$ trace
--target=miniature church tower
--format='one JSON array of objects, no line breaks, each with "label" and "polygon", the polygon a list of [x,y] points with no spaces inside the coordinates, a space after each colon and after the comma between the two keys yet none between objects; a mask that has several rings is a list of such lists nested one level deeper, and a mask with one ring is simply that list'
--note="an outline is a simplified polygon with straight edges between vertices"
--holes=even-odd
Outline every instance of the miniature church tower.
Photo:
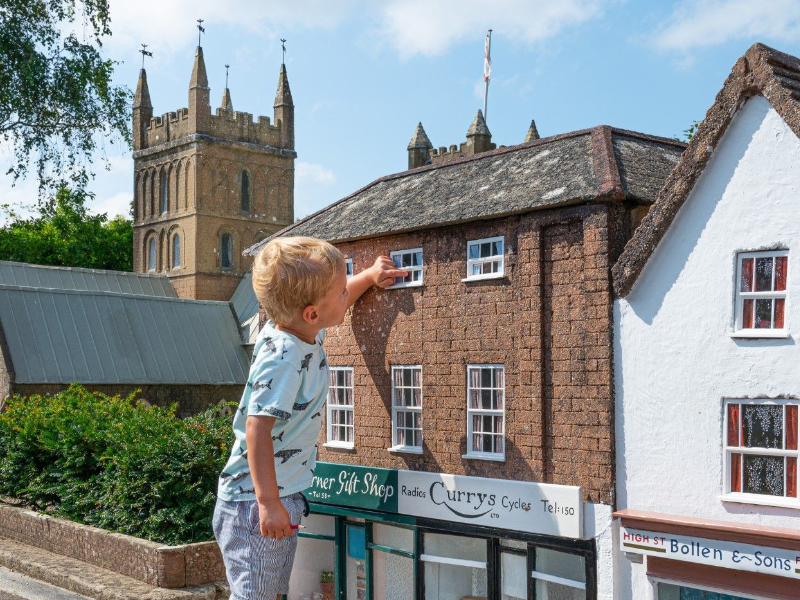
[{"label": "miniature church tower", "polygon": [[230,91],[226,86],[220,106],[213,115],[202,47],[197,46],[189,87],[188,107],[154,117],[144,68],[141,69],[133,105],[134,211],[134,272],[168,274],[180,298],[229,300],[244,274],[251,268],[252,258],[242,256],[242,251],[294,221],[294,108],[285,66],[281,65],[274,107],[274,122],[262,115],[254,122],[252,114],[234,111]]}]

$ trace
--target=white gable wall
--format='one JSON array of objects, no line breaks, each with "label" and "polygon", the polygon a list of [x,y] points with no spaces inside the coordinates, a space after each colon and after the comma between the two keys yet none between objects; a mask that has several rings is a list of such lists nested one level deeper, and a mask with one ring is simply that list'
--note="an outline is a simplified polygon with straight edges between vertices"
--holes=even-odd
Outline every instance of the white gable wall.
[{"label": "white gable wall", "polygon": [[[800,529],[800,509],[738,504],[719,500],[723,492],[722,398],[800,396],[800,141],[765,98],[758,96],[748,101],[735,117],[692,192],[649,261],[628,297],[615,301],[615,367],[618,507],[788,528]],[[777,340],[733,339],[735,261],[737,252],[784,247],[790,250],[786,316],[790,338]],[[618,557],[619,597],[626,598],[632,582],[636,600],[653,598],[642,566]]]}]

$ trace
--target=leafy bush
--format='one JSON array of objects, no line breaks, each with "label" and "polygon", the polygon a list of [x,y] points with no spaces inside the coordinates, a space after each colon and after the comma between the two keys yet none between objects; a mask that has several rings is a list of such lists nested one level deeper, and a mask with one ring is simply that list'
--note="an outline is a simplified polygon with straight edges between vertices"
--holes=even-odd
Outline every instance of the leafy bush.
[{"label": "leafy bush", "polygon": [[166,409],[135,402],[135,393],[125,398],[89,392],[77,383],[55,395],[16,396],[7,400],[4,412],[0,414],[0,495],[16,498],[32,508],[75,521],[171,545],[210,540],[213,536],[211,522],[216,495],[217,479],[228,457],[233,439],[226,405],[218,405],[186,420],[175,417],[176,405]]}]

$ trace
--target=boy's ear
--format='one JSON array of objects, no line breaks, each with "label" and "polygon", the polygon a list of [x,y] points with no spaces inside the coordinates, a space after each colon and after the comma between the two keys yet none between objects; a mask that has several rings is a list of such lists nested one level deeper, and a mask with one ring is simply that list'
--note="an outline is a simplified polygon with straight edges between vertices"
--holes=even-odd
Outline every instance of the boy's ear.
[{"label": "boy's ear", "polygon": [[303,318],[305,322],[311,325],[315,325],[319,320],[318,307],[312,304],[313,305],[308,305],[303,309],[302,314]]}]

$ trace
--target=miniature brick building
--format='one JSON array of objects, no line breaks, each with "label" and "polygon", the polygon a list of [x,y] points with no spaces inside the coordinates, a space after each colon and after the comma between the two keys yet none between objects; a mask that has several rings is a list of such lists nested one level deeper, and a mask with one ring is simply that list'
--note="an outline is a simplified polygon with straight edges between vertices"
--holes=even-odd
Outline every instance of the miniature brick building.
[{"label": "miniature brick building", "polygon": [[[410,170],[382,178],[277,234],[308,235],[330,240],[351,260],[354,273],[370,266],[378,255],[390,255],[411,274],[386,291],[371,290],[356,304],[342,326],[328,330],[325,345],[332,374],[328,406],[319,445],[318,470],[334,480],[352,466],[353,478],[365,472],[443,474],[462,476],[467,484],[503,487],[505,482],[539,482],[582,491],[584,535],[560,534],[548,540],[551,548],[582,555],[586,572],[573,584],[586,590],[585,598],[610,597],[611,564],[599,562],[598,554],[610,553],[610,526],[614,496],[614,428],[611,335],[611,267],[686,146],[679,142],[603,126],[541,139],[533,122],[525,144],[496,149],[480,111],[470,127],[468,143],[435,153],[420,123],[408,147]],[[484,537],[497,547],[499,536],[524,536],[524,527],[482,529],[475,520],[460,532]],[[341,515],[349,499],[326,491],[311,498],[330,498],[313,510]],[[415,520],[416,526],[436,529],[440,520]],[[494,567],[488,566],[488,585],[499,585]],[[430,561],[431,550],[422,550],[415,560]],[[481,596],[478,584],[459,593]],[[247,251],[253,255],[263,243]],[[358,513],[369,524],[371,516]]]},{"label": "miniature brick building", "polygon": [[154,118],[145,69],[141,70],[133,106],[134,186],[134,272],[167,273],[180,297],[228,301],[252,263],[241,251],[294,221],[294,107],[285,66],[281,66],[274,106],[274,123],[263,115],[254,123],[252,114],[234,111],[229,89],[225,88],[220,109],[211,114],[208,83],[202,48],[197,46],[189,89],[189,107]]}]

